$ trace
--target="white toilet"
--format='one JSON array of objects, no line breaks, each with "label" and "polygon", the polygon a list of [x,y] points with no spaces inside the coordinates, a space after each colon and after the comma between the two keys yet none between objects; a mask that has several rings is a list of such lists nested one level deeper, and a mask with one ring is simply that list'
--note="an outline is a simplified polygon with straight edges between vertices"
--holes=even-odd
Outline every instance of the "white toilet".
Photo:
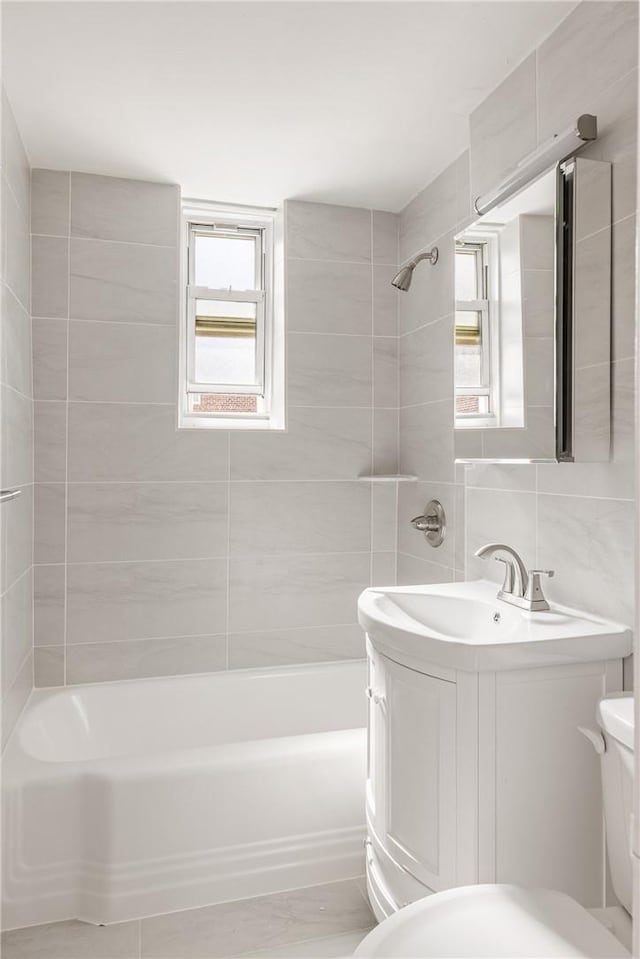
[{"label": "white toilet", "polygon": [[613,888],[622,908],[590,912],[566,894],[549,889],[532,889],[511,885],[475,885],[451,889],[414,902],[384,921],[366,937],[354,953],[354,957],[419,957],[423,959],[442,959],[488,957],[492,959],[591,957],[611,959],[631,955],[621,940],[630,940],[632,886],[631,861],[629,844],[633,783],[633,698],[628,695],[603,700],[599,705],[598,720],[602,732],[588,732],[589,737],[601,755],[603,792],[609,863]]}]

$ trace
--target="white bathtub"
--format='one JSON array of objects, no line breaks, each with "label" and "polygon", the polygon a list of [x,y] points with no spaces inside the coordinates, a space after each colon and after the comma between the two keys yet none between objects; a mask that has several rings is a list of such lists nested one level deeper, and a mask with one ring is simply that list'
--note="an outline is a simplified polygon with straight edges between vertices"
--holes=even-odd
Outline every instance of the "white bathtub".
[{"label": "white bathtub", "polygon": [[359,875],[363,869],[365,753],[365,664],[352,662],[93,685],[35,691],[5,751],[3,778],[4,875],[3,880],[3,924],[6,929],[74,917],[95,923],[107,923]]}]

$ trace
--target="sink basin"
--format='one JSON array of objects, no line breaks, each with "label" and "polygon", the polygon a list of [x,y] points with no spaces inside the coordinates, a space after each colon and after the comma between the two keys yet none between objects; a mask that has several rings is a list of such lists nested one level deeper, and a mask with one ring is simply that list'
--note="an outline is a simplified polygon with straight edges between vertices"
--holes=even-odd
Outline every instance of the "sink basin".
[{"label": "sink basin", "polygon": [[545,612],[528,612],[497,599],[498,586],[494,582],[481,581],[402,587],[368,588],[361,594],[358,603],[358,621],[380,649],[392,658],[416,668],[428,664],[469,671],[498,670],[615,659],[629,655],[632,648],[632,634],[626,626],[568,608],[556,606]]}]

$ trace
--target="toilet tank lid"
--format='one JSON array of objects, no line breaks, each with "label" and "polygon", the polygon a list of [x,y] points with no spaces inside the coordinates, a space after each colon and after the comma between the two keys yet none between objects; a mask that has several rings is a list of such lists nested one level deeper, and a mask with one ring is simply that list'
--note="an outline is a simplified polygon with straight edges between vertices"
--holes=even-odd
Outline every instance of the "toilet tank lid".
[{"label": "toilet tank lid", "polygon": [[603,730],[616,740],[633,751],[634,745],[634,702],[633,695],[604,699],[599,703],[598,714],[599,721]]}]

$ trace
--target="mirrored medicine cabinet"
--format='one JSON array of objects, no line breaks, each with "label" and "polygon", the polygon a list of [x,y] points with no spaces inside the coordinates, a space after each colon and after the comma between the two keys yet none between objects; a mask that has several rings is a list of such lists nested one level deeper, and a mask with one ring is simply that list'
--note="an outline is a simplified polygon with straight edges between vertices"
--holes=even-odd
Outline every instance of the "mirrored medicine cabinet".
[{"label": "mirrored medicine cabinet", "polygon": [[455,237],[455,329],[454,333],[455,449],[458,462],[592,462],[608,460],[610,444],[610,367],[611,164],[574,156],[538,176],[504,201],[498,203]]}]

